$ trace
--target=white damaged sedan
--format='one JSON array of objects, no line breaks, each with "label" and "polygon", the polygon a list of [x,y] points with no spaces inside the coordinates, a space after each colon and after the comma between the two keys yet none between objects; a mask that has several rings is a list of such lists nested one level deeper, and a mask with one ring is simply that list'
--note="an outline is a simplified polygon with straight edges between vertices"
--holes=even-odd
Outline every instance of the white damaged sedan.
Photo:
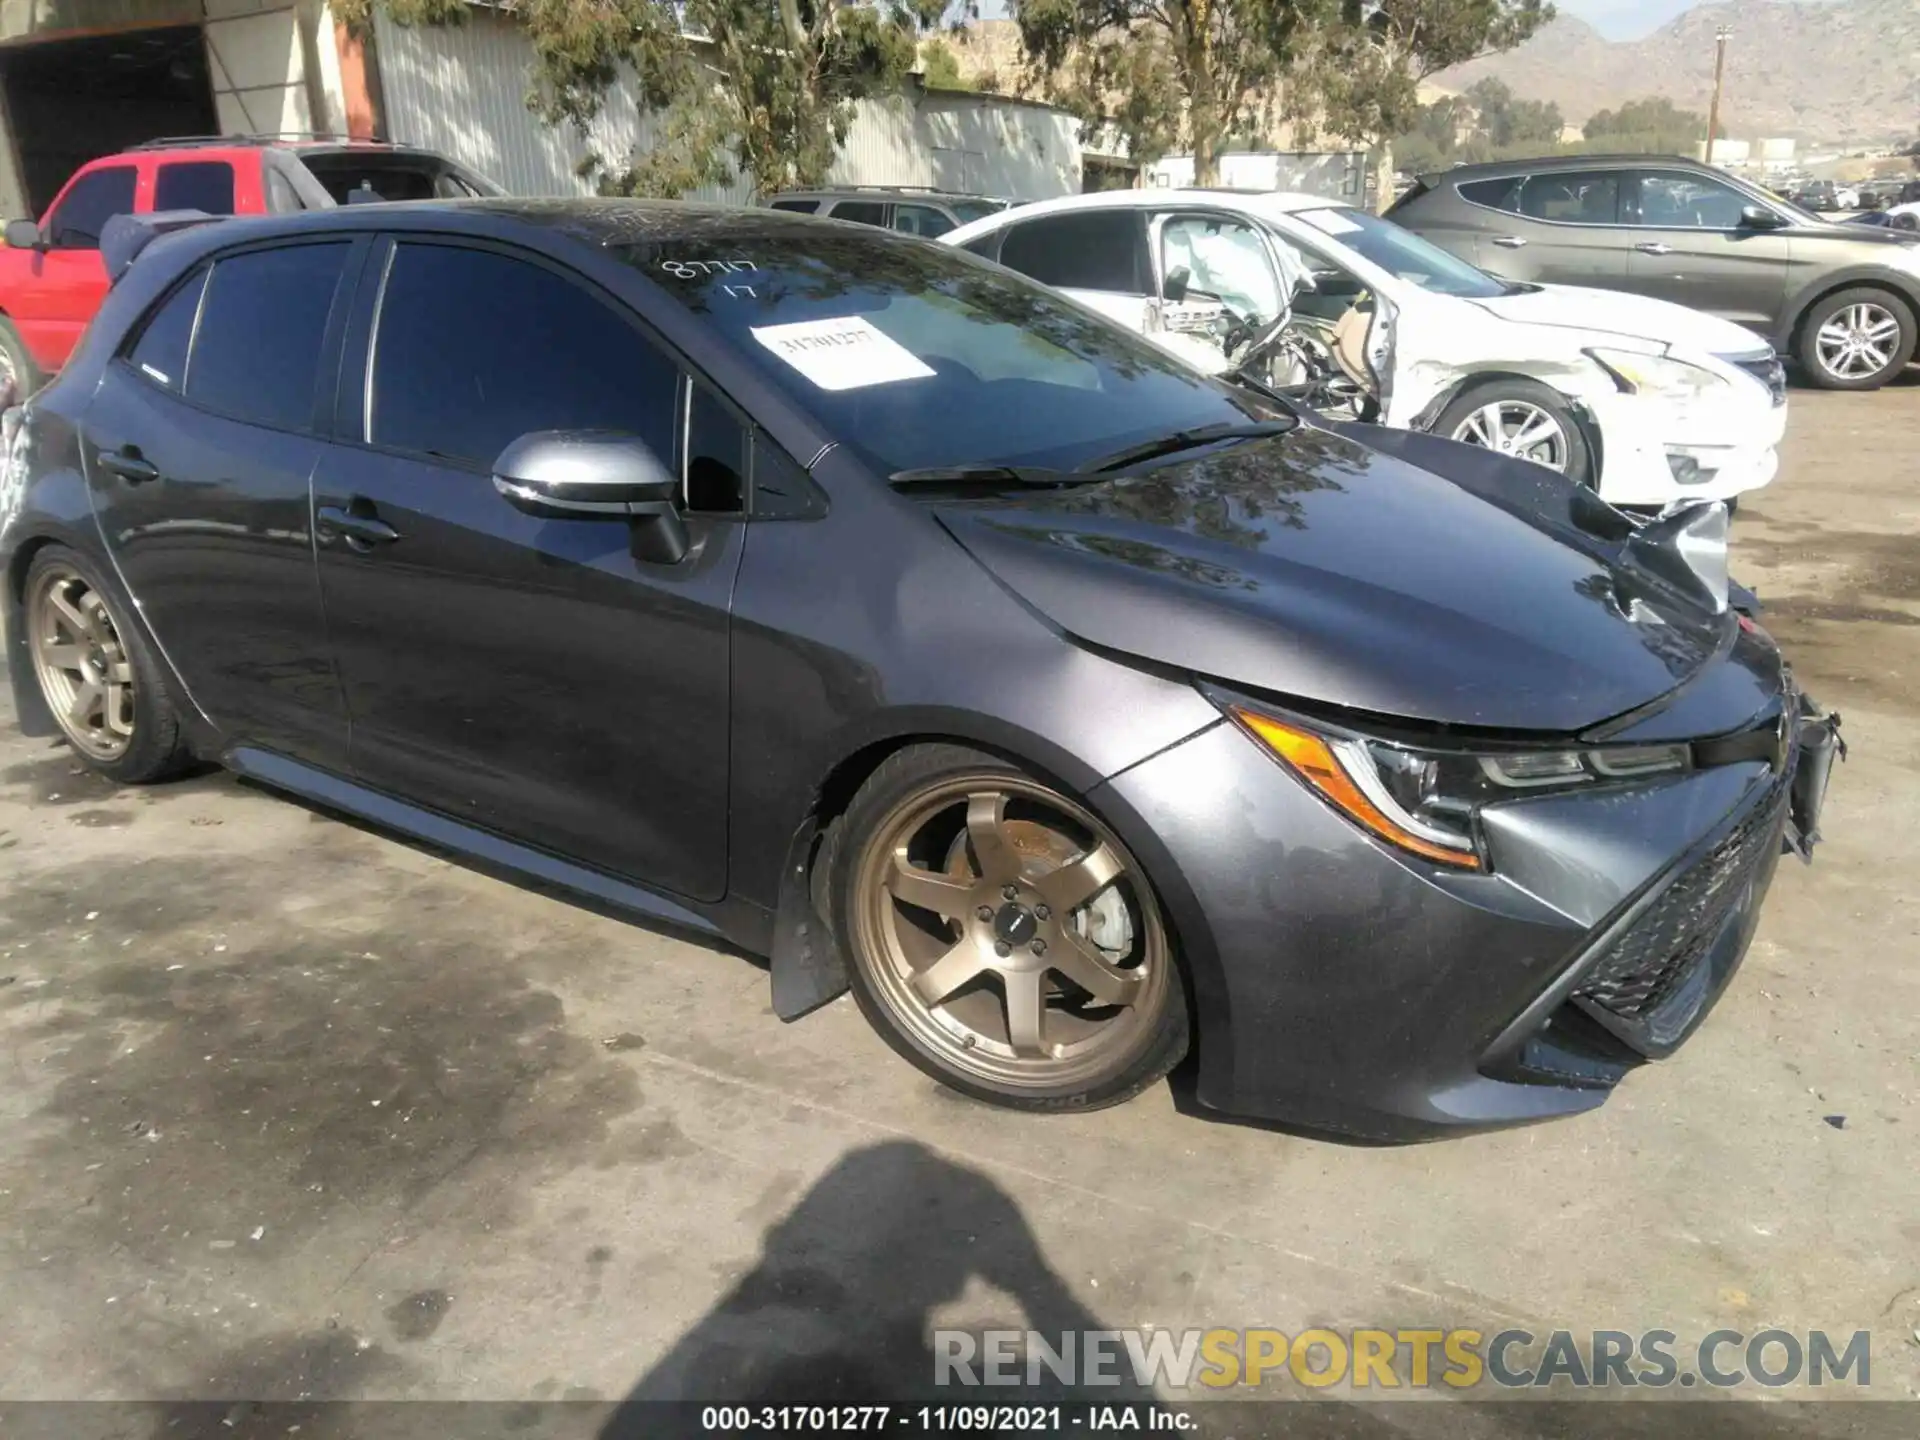
[{"label": "white damaged sedan", "polygon": [[1376,215],[1305,194],[1150,190],[1090,194],[1018,207],[949,232],[941,240],[1021,271],[1142,332],[1209,372],[1233,371],[1293,394],[1325,413],[1437,434],[1537,461],[1590,485],[1613,505],[1658,509],[1680,500],[1731,500],[1772,480],[1786,417],[1784,372],[1770,345],[1736,324],[1666,302],[1609,291],[1513,283],[1493,277]]}]

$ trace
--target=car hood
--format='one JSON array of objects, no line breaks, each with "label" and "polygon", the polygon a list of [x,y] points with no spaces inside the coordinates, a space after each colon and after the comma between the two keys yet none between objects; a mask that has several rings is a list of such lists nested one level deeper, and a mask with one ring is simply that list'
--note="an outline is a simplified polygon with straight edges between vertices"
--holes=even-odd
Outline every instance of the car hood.
[{"label": "car hood", "polygon": [[1737,324],[1667,301],[1615,291],[1581,287],[1547,285],[1504,296],[1470,302],[1501,319],[1520,324],[1555,327],[1648,340],[1684,350],[1715,355],[1751,354],[1768,348],[1766,340]]},{"label": "car hood", "polygon": [[1384,445],[1413,440],[1420,466],[1329,430],[1304,426],[1293,433],[1083,487],[980,499],[929,500],[942,526],[998,580],[1056,625],[1083,642],[1197,675],[1301,700],[1443,724],[1572,733],[1654,701],[1709,664],[1730,632],[1732,619],[1687,603],[1548,516],[1551,505],[1568,514],[1567,482],[1539,467],[1425,437],[1381,432]]}]

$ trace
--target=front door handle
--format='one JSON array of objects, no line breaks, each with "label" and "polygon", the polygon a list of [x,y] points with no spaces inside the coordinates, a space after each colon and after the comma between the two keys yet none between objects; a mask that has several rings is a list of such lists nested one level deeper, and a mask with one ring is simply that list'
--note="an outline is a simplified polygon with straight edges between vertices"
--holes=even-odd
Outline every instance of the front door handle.
[{"label": "front door handle", "polygon": [[1491,237],[1493,244],[1502,248],[1511,249],[1518,249],[1523,247],[1528,243],[1525,237],[1514,235],[1501,235]]},{"label": "front door handle", "polygon": [[116,451],[102,450],[97,453],[96,460],[101,468],[131,484],[139,484],[157,480],[159,476],[158,468],[143,458],[137,446],[127,445]]},{"label": "front door handle", "polygon": [[317,508],[316,518],[323,530],[322,539],[330,538],[329,532],[336,532],[345,537],[350,547],[363,553],[374,545],[391,543],[401,538],[398,531],[377,517],[370,502],[357,498],[346,507],[328,505]]},{"label": "front door handle", "polygon": [[1672,253],[1674,247],[1660,242],[1644,242],[1635,244],[1633,248],[1638,252],[1650,255],[1663,256]]}]

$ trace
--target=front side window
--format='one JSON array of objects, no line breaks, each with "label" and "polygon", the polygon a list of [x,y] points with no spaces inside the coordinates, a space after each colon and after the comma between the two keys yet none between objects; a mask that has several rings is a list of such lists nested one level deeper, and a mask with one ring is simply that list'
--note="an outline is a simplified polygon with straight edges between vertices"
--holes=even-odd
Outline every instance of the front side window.
[{"label": "front side window", "polygon": [[500,252],[434,244],[400,243],[385,279],[373,352],[370,440],[378,444],[487,468],[514,439],[534,430],[604,428],[638,434],[668,465],[673,461],[678,368],[606,301],[552,270]]},{"label": "front side window", "polygon": [[184,387],[190,345],[208,272],[203,266],[177,288],[149,315],[127,356],[128,362],[149,381],[178,393]]},{"label": "front side window", "polygon": [[1751,203],[1744,194],[1716,181],[1686,173],[1645,173],[1638,177],[1637,203],[1626,213],[1626,222],[1651,227],[1733,230],[1740,226],[1742,210]]},{"label": "front side window", "polygon": [[234,173],[232,165],[224,160],[164,163],[157,170],[154,204],[155,211],[196,210],[212,215],[230,215],[234,213]]},{"label": "front side window", "polygon": [[317,381],[328,319],[350,246],[344,241],[245,252],[218,259],[208,277],[183,388],[188,399],[241,420],[281,429],[300,430],[310,427],[315,410]]},{"label": "front side window", "polygon": [[752,229],[736,239],[712,232],[696,240],[613,246],[611,252],[636,267],[722,336],[739,356],[816,418],[829,433],[883,472],[934,465],[1017,463],[1068,467],[1171,430],[1249,419],[1259,402],[1188,367],[1143,337],[1098,317],[1041,286],[948,248],[906,245],[887,235],[845,231],[787,237]]},{"label": "front side window", "polygon": [[1511,293],[1510,285],[1447,252],[1389,220],[1363,210],[1341,206],[1297,211],[1293,218],[1340,246],[1405,282],[1434,293],[1465,298],[1486,299]]},{"label": "front side window", "polygon": [[1217,217],[1183,215],[1169,218],[1161,228],[1162,274],[1168,276],[1183,268],[1188,274],[1187,293],[1189,298],[1218,300],[1240,316],[1264,320],[1273,318],[1283,308],[1278,279],[1261,234],[1247,222]]},{"label": "front side window", "polygon": [[50,214],[45,225],[49,247],[60,250],[98,249],[101,234],[108,220],[115,216],[133,213],[136,178],[135,167],[122,165],[96,169],[78,178]]},{"label": "front side window", "polygon": [[1054,215],[1028,221],[1006,230],[999,256],[999,262],[1050,286],[1144,296],[1150,291],[1143,216],[1130,208]]}]

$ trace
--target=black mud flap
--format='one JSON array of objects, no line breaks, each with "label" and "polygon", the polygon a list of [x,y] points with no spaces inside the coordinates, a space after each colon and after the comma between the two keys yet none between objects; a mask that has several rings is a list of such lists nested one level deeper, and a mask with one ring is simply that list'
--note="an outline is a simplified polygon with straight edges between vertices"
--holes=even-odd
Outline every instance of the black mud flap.
[{"label": "black mud flap", "polygon": [[828,927],[816,912],[810,880],[811,864],[819,837],[817,822],[810,815],[793,835],[788,848],[776,909],[770,962],[772,1007],[780,1020],[791,1022],[834,1000],[848,988],[847,965]]},{"label": "black mud flap", "polygon": [[1832,712],[1822,714],[1810,698],[1800,696],[1801,717],[1798,755],[1791,783],[1789,818],[1783,837],[1784,848],[1810,864],[1813,848],[1821,838],[1818,826],[1835,757],[1844,760],[1848,749],[1841,735],[1841,716]]}]

